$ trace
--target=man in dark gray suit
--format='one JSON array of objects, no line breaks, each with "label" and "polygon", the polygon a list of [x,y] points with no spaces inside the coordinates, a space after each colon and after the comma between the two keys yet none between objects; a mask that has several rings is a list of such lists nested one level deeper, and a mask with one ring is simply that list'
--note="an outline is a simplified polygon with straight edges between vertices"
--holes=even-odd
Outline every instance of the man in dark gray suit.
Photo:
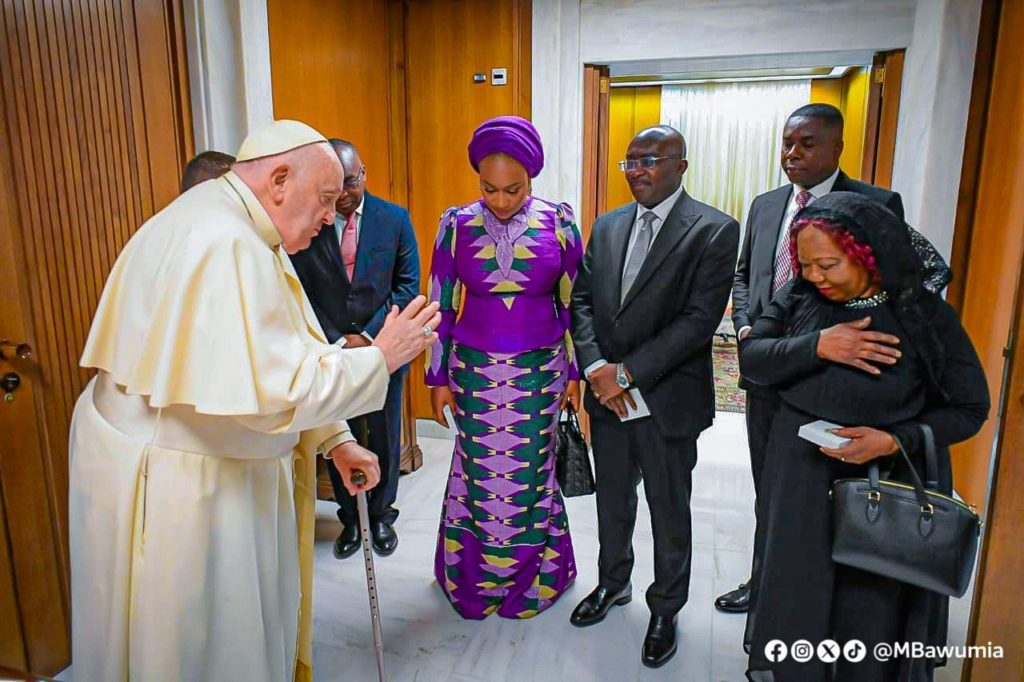
[{"label": "man in dark gray suit", "polygon": [[[581,628],[602,621],[611,607],[631,600],[632,538],[638,500],[636,488],[642,477],[651,513],[655,551],[655,580],[646,594],[652,615],[642,651],[642,662],[651,668],[665,664],[676,651],[676,619],[688,596],[691,561],[690,478],[697,459],[696,439],[712,422],[715,412],[712,361],[712,338],[727,305],[738,250],[739,228],[736,220],[688,196],[681,184],[687,165],[683,136],[671,127],[659,126],[641,131],[632,141],[622,166],[636,201],[597,218],[572,294],[573,337],[580,367],[584,369],[590,389],[585,404],[590,415],[595,462],[600,550],[598,587],[575,608],[570,621]],[[638,408],[642,414],[645,406],[650,415],[630,420]]]},{"label": "man in dark gray suit", "polygon": [[[751,205],[732,294],[734,327],[741,342],[770,302],[773,295],[792,275],[788,244],[789,228],[797,211],[833,190],[860,193],[883,205],[902,220],[905,214],[899,193],[850,179],[838,168],[843,146],[843,117],[838,109],[828,104],[809,104],[791,114],[784,129],[781,156],[782,167],[791,183],[756,197]],[[754,385],[741,379],[740,386],[746,390],[746,423],[756,497],[760,496],[761,476],[770,427],[779,406],[778,398],[771,389]],[[952,279],[949,268],[927,239],[908,226],[914,244],[925,265],[925,287],[940,292]],[[720,611],[739,613],[748,611],[751,599],[751,587],[748,581],[716,599],[715,605]],[[759,565],[762,557],[760,543],[755,543],[753,565]]]}]

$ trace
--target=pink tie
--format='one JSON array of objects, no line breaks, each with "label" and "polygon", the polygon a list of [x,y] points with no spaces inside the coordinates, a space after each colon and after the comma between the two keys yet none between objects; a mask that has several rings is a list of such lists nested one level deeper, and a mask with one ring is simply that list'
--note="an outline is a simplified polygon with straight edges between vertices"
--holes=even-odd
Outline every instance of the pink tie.
[{"label": "pink tie", "polygon": [[356,259],[357,249],[356,215],[354,211],[348,218],[343,231],[341,242],[341,252],[342,258],[349,281],[351,282],[353,277]]},{"label": "pink tie", "polygon": [[[776,258],[772,286],[773,295],[793,276],[793,265],[789,236],[795,219],[795,215],[786,228],[786,234],[783,239]],[[807,206],[812,194],[806,190],[801,192],[796,196],[797,213]]]}]

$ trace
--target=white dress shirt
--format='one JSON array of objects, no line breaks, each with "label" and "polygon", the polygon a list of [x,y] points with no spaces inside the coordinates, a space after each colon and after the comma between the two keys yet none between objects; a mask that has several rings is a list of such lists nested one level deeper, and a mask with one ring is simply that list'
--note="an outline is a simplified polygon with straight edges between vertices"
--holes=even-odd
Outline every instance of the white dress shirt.
[{"label": "white dress shirt", "polygon": [[[365,201],[365,195],[355,210],[356,241],[357,247],[361,234],[361,225]],[[343,238],[343,233],[347,220],[338,212],[335,219],[336,233],[340,244]]]},{"label": "white dress shirt", "polygon": [[[798,211],[797,196],[806,189],[794,183],[789,203],[784,214],[775,251],[776,261],[781,249],[787,242],[789,232],[787,228]],[[822,182],[806,191],[810,192],[811,196],[808,201],[808,206],[817,199],[831,192],[840,171],[838,167],[833,174]]]},{"label": "white dress shirt", "polygon": [[[357,249],[361,233],[361,226],[365,200],[365,194],[354,212],[355,217],[356,239]],[[343,238],[343,234],[347,219],[343,217],[340,213],[337,213],[335,220],[336,231],[339,242],[339,248]],[[335,343],[340,346],[344,347],[347,342],[343,334]],[[364,331],[360,334],[372,343],[375,339],[368,333]]]}]

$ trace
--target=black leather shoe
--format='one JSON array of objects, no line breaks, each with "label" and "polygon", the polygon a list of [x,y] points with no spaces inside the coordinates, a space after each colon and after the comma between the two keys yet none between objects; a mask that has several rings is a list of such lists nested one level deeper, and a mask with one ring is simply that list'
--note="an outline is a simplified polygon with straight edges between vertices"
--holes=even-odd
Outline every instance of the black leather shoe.
[{"label": "black leather shoe", "polygon": [[604,620],[612,606],[628,604],[632,600],[631,590],[631,583],[627,583],[622,589],[616,592],[604,587],[599,586],[578,604],[571,615],[570,620],[571,624],[578,627],[584,627],[596,624]]},{"label": "black leather shoe", "polygon": [[377,554],[383,557],[387,557],[394,553],[398,545],[398,537],[391,523],[385,522],[371,524],[372,545]]},{"label": "black leather shoe", "polygon": [[674,655],[677,649],[676,634],[677,616],[661,616],[652,614],[647,632],[642,646],[642,664],[650,668],[659,668],[669,661]]},{"label": "black leather shoe", "polygon": [[715,607],[720,611],[730,613],[745,613],[749,610],[751,595],[750,583],[748,582],[740,585],[735,589],[720,596],[714,602]]},{"label": "black leather shoe", "polygon": [[342,560],[351,556],[357,552],[361,545],[361,540],[359,528],[356,524],[344,525],[342,531],[334,545],[333,552],[336,559]]}]

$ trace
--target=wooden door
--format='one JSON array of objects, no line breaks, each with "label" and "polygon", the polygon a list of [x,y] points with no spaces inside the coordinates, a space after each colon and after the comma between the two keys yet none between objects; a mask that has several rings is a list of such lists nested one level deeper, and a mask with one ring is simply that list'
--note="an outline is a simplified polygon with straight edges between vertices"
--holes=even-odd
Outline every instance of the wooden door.
[{"label": "wooden door", "polygon": [[[267,4],[275,118],[303,120],[327,136],[345,139],[355,145],[365,166],[368,192],[402,206],[408,206],[408,174],[406,170],[404,48],[404,6],[401,0],[366,3],[351,2],[326,4],[316,0],[267,0]],[[409,374],[402,395],[402,473],[414,472],[422,463],[422,452],[416,440]],[[333,497],[323,462],[318,464],[318,494],[323,500]],[[309,40],[308,27],[315,24],[333,40]]]},{"label": "wooden door", "polygon": [[[476,127],[489,118],[511,114],[530,118],[531,68],[530,54],[531,2],[527,0],[407,0],[405,8],[405,40],[409,193],[409,208],[420,248],[424,291],[428,282],[432,252],[440,216],[445,209],[480,198],[479,181],[468,160],[467,146]],[[423,381],[423,357],[414,362],[411,372],[414,415],[419,418],[431,418],[430,395]],[[492,68],[506,68],[508,85],[496,86],[490,83]],[[486,82],[474,82],[474,74],[485,74]]]},{"label": "wooden door", "polygon": [[961,264],[963,277],[955,291],[955,301],[984,366],[993,398],[993,410],[980,435],[954,449],[954,480],[965,499],[981,506],[989,496],[967,645],[1003,647],[1003,658],[969,657],[964,663],[962,679],[983,682],[1024,679],[1024,618],[1024,594],[1019,587],[1024,570],[1024,555],[1020,550],[1020,522],[1024,515],[1024,345],[1024,197],[1018,189],[1024,166],[1024,57],[1017,42],[1024,28],[1024,3],[984,0],[977,54],[954,245],[954,264]]},{"label": "wooden door", "polygon": [[896,134],[900,101],[905,50],[901,49],[875,54],[871,71],[871,81],[868,92],[868,107],[860,181],[890,189],[894,162]]},{"label": "wooden door", "polygon": [[588,241],[594,220],[607,210],[609,168],[610,94],[610,82],[609,67],[588,64],[584,66],[583,113],[583,188],[582,205],[578,210],[580,229],[584,242]]},{"label": "wooden door", "polygon": [[0,382],[16,373],[21,383],[8,399],[0,398],[0,666],[51,676],[70,663],[67,496],[68,492],[67,440],[74,402],[90,376],[77,363],[107,274],[121,248],[142,222],[176,196],[182,167],[193,151],[180,0],[91,3],[55,3],[38,0],[6,0],[0,11],[0,314]]}]

